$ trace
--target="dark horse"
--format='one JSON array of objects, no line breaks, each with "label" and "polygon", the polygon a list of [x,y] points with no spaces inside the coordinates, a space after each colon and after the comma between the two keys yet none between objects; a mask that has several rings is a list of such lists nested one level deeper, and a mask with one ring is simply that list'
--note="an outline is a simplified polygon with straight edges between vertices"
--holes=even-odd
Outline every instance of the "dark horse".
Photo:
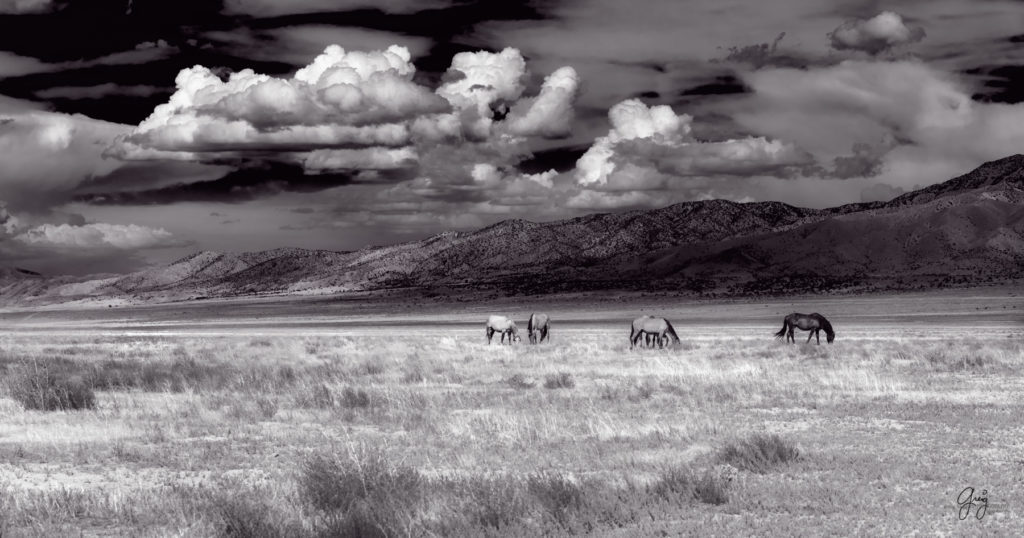
[{"label": "dark horse", "polygon": [[550,320],[548,314],[543,314],[533,313],[529,319],[527,329],[529,340],[531,344],[538,344],[549,338]]},{"label": "dark horse", "polygon": [[817,313],[807,314],[793,313],[785,317],[782,329],[775,334],[776,339],[785,337],[787,342],[791,341],[795,343],[794,329],[798,328],[804,331],[810,331],[807,341],[807,344],[813,336],[817,339],[817,342],[820,346],[820,338],[819,334],[821,330],[826,331],[827,341],[830,345],[835,339],[835,333],[830,323],[821,315]]}]

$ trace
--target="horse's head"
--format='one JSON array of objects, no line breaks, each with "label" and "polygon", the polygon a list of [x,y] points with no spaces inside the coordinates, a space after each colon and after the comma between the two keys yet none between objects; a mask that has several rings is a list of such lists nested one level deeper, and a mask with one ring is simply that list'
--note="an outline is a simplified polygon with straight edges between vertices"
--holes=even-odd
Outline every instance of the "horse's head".
[{"label": "horse's head", "polygon": [[832,344],[835,339],[835,333],[831,331],[830,331],[828,332],[827,333],[827,343]]},{"label": "horse's head", "polygon": [[519,334],[517,326],[513,323],[510,328],[511,333],[513,341],[517,342],[521,341],[521,337]]}]

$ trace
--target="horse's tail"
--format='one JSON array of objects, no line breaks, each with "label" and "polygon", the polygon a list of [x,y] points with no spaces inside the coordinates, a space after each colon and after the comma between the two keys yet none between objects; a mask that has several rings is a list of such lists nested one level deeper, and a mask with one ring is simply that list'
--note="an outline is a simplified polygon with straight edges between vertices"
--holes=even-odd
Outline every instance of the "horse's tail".
[{"label": "horse's tail", "polygon": [[529,319],[527,328],[528,332],[528,333],[532,334],[534,330],[534,326],[536,315],[537,314],[531,314],[530,318]]},{"label": "horse's tail", "polygon": [[788,322],[785,318],[784,320],[782,329],[774,334],[775,338],[783,338],[786,334],[786,332],[788,328]]},{"label": "horse's tail", "polygon": [[666,319],[665,321],[667,328],[667,332],[671,335],[674,340],[674,342],[678,343],[681,341],[674,329],[671,323]]}]

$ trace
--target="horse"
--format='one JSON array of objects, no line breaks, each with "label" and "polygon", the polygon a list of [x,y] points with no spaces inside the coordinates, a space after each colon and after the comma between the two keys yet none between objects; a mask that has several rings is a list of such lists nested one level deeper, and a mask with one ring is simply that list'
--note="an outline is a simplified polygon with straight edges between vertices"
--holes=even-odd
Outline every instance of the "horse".
[{"label": "horse", "polygon": [[656,337],[656,341],[660,347],[664,347],[666,339],[671,338],[673,343],[680,343],[680,340],[673,327],[667,319],[646,315],[635,319],[632,323],[630,337],[631,349],[633,349],[638,341],[646,335],[651,335]]},{"label": "horse", "polygon": [[549,338],[548,336],[550,324],[550,317],[546,314],[533,313],[528,322],[528,336],[531,344],[538,344]]},{"label": "horse", "polygon": [[835,333],[830,322],[821,315],[817,313],[808,314],[794,313],[785,316],[782,329],[775,334],[776,339],[785,337],[787,342],[795,342],[794,329],[798,328],[804,331],[810,331],[806,344],[809,343],[811,338],[816,337],[818,346],[820,343],[820,331],[825,330],[827,338],[827,343],[832,344],[835,338]]},{"label": "horse", "polygon": [[521,341],[515,322],[505,316],[491,315],[488,319],[486,326],[486,334],[489,345],[495,333],[501,333],[501,343],[505,343],[506,334],[509,338],[508,342],[510,345],[515,341]]}]

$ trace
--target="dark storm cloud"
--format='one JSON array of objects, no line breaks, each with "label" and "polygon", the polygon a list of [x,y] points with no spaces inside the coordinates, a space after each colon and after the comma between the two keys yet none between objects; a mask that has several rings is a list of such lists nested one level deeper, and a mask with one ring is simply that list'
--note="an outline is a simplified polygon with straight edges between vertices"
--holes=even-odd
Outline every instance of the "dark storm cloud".
[{"label": "dark storm cloud", "polygon": [[680,96],[699,96],[730,95],[747,93],[751,91],[743,82],[733,75],[716,76],[712,81],[688,88],[680,92]]},{"label": "dark storm cloud", "polygon": [[239,203],[284,192],[315,192],[353,183],[359,180],[357,173],[346,172],[306,175],[300,165],[274,162],[267,162],[253,165],[230,172],[218,179],[185,184],[180,184],[142,191],[82,194],[78,196],[78,201],[99,205],[160,205],[181,202],[206,202]]},{"label": "dark storm cloud", "polygon": [[[260,17],[226,9],[222,0],[185,0],[179,1],[141,0],[133,2],[129,11],[126,1],[92,0],[85,2],[56,2],[45,15],[0,13],[0,50],[32,68],[24,75],[0,79],[0,94],[22,99],[47,100],[56,111],[85,114],[94,118],[136,125],[170,94],[169,84],[180,70],[199,64],[234,72],[247,68],[269,75],[286,75],[309,59],[299,60],[294,52],[288,58],[272,31],[304,26],[335,27],[340,31],[359,28],[429,39],[427,51],[416,59],[417,81],[433,86],[447,68],[454,53],[487,49],[470,36],[474,27],[483,21],[544,19],[544,15],[528,1],[492,2],[470,1],[416,11],[412,8],[389,14],[386,3],[382,9],[373,8]],[[152,87],[160,89],[147,96],[140,92],[116,93],[100,98],[81,99],[65,95],[46,95],[49,89],[63,87],[95,87],[107,84],[123,87]],[[253,32],[256,46],[266,47],[266,54],[253,54],[253,43],[243,45],[206,37],[211,35],[240,35]],[[158,45],[169,50],[167,54],[143,50]]]},{"label": "dark storm cloud", "polygon": [[532,156],[519,163],[518,167],[523,172],[529,174],[542,173],[553,169],[559,172],[571,171],[575,166],[577,160],[589,149],[590,144],[552,148],[533,152]]},{"label": "dark storm cloud", "polygon": [[1024,102],[1024,65],[1002,65],[998,66],[985,66],[967,70],[966,74],[979,81],[981,88],[971,96],[973,100],[983,102],[1014,104]]}]

